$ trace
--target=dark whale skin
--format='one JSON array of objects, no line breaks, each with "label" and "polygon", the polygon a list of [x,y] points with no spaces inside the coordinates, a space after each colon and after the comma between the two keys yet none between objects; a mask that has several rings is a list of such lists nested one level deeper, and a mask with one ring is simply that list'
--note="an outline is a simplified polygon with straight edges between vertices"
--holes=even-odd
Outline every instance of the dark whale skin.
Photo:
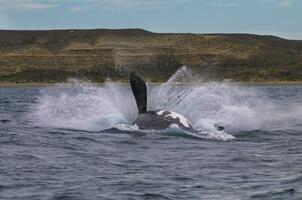
[{"label": "dark whale skin", "polygon": [[172,124],[176,124],[183,130],[192,132],[195,130],[189,122],[189,127],[184,126],[180,121],[179,117],[175,119],[171,117],[165,117],[165,115],[169,114],[169,111],[165,111],[164,115],[158,115],[157,112],[159,111],[147,111],[147,112],[139,114],[138,118],[135,120],[133,124],[138,126],[140,130],[163,130],[171,127]]}]

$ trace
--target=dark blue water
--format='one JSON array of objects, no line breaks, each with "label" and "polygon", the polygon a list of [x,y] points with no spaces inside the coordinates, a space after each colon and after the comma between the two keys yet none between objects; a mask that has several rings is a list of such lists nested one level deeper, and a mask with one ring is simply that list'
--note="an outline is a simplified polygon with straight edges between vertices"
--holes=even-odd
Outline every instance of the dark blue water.
[{"label": "dark blue water", "polygon": [[[102,127],[96,127],[90,124],[91,121],[95,122],[95,115],[89,116],[84,110],[95,111],[95,107],[90,107],[91,95],[88,102],[82,100],[88,90],[77,91],[84,96],[69,96],[63,100],[69,89],[43,88],[0,88],[0,199],[101,199],[263,199],[302,199],[302,114],[301,109],[302,86],[240,86],[238,96],[231,95],[213,96],[218,90],[205,98],[223,99],[223,103],[211,104],[210,109],[201,107],[202,113],[209,118],[225,124],[227,133],[234,136],[234,140],[225,140],[214,137],[197,138],[181,134],[150,134],[127,131],[101,131]],[[197,109],[198,99],[202,99],[201,95],[187,96],[194,106],[193,110]],[[107,97],[102,93],[97,93],[98,102]],[[196,124],[195,115],[185,114]],[[133,109],[133,105],[124,104],[124,107]],[[180,107],[174,106],[178,112]],[[79,111],[82,104],[83,108]]]}]

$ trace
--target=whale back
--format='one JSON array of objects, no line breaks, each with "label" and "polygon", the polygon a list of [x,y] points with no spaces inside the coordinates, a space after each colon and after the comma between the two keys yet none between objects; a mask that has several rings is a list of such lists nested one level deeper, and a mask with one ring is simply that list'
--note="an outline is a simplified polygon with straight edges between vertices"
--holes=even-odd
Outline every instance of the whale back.
[{"label": "whale back", "polygon": [[136,75],[134,74],[136,73],[132,72],[130,74],[130,83],[133,94],[135,98],[139,114],[144,113],[146,112],[147,108],[147,89],[145,81]]},{"label": "whale back", "polygon": [[150,111],[140,114],[136,120],[134,121],[133,125],[137,125],[141,130],[162,130],[167,129],[172,127],[172,125],[176,125],[183,130],[192,132],[195,130],[194,129],[191,123],[183,116],[177,113],[171,111],[163,110],[159,110],[155,111]]}]

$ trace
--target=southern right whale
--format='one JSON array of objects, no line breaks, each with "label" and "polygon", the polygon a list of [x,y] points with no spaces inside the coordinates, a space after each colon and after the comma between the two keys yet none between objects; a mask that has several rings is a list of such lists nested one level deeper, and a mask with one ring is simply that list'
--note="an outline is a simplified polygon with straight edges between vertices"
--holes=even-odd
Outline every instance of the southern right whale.
[{"label": "southern right whale", "polygon": [[[137,125],[139,129],[144,130],[160,130],[169,128],[173,125],[175,125],[182,129],[186,131],[194,132],[194,129],[192,125],[189,120],[182,115],[175,112],[162,109],[153,111],[147,111],[147,89],[145,81],[139,77],[132,71],[130,74],[130,83],[131,87],[137,106],[139,115],[137,119],[133,123],[133,125]],[[224,129],[222,126],[214,125],[219,131]]]},{"label": "southern right whale", "polygon": [[132,71],[130,74],[130,83],[132,91],[136,101],[139,115],[137,119],[134,121],[133,125],[138,125],[139,129],[146,130],[160,130],[169,128],[173,125],[177,125],[178,127],[187,131],[194,131],[192,124],[183,116],[175,112],[162,109],[153,111],[147,111],[147,89],[145,81],[139,77]]}]

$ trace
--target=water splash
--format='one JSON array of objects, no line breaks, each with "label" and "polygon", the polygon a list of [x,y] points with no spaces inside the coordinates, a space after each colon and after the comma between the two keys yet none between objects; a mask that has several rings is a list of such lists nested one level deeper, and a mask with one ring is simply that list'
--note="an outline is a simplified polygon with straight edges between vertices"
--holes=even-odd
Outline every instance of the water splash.
[{"label": "water splash", "polygon": [[[298,100],[295,102],[288,102],[283,99],[279,101],[280,95],[278,97],[272,96],[269,90],[260,90],[256,87],[241,86],[228,83],[191,83],[179,84],[179,81],[192,80],[192,73],[184,66],[173,75],[167,82],[160,85],[149,85],[148,98],[148,110],[165,109],[177,112],[188,118],[198,132],[193,136],[205,138],[212,138],[220,140],[228,140],[234,137],[225,132],[231,133],[243,131],[260,130],[290,129],[296,127],[300,122],[302,118],[302,107]],[[42,90],[38,102],[34,108],[32,113],[34,121],[40,126],[57,127],[90,130],[103,130],[114,127],[118,124],[131,124],[137,116],[137,108],[132,93],[128,84],[116,83],[108,82],[102,85],[97,85],[76,81],[72,81],[68,84],[61,84],[56,87]],[[219,124],[226,127],[225,131],[216,131],[215,124]],[[130,125],[126,129],[132,129]]]},{"label": "water splash", "polygon": [[292,102],[288,102],[285,95],[282,99],[282,94],[274,94],[270,87],[261,87],[237,85],[226,82],[193,83],[185,84],[177,84],[178,81],[183,79],[182,75],[191,78],[192,74],[186,67],[182,67],[167,83],[152,88],[149,95],[152,100],[149,105],[149,109],[158,109],[163,108],[181,113],[189,119],[193,124],[195,128],[204,128],[206,124],[220,124],[226,127],[228,132],[234,132],[258,130],[276,130],[293,129],[297,124],[301,124],[302,116],[302,105],[299,100],[301,96],[296,97],[297,101]]},{"label": "water splash", "polygon": [[54,127],[90,130],[98,130],[110,128],[115,124],[120,123],[126,123],[134,119],[135,113],[135,104],[133,99],[131,98],[130,93],[125,90],[123,85],[115,83],[106,83],[100,87],[96,85],[88,83],[85,83],[73,80],[70,84],[61,84],[54,88],[47,89],[41,91],[41,95],[38,99],[38,102],[33,109],[33,117],[40,126]]}]

